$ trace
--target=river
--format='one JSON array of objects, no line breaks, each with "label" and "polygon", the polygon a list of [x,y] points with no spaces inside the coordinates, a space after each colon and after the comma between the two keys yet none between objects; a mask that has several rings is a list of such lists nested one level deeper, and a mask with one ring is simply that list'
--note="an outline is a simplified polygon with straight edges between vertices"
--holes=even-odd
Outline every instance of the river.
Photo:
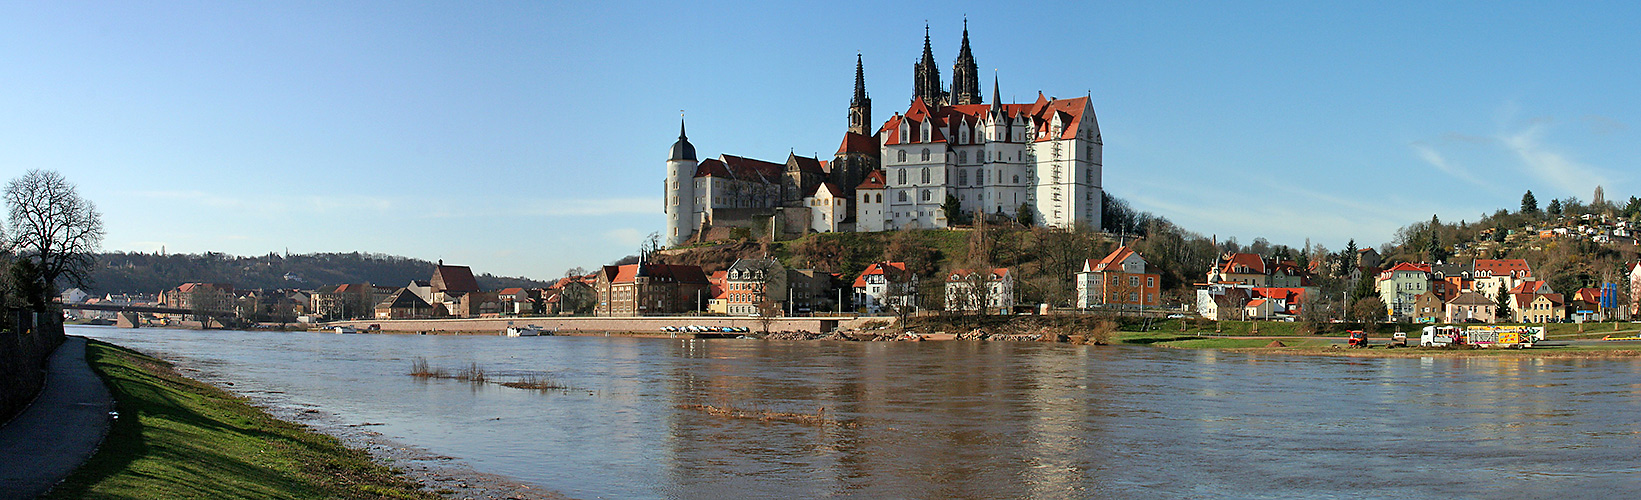
[{"label": "river", "polygon": [[[282,391],[287,399],[323,409],[348,423],[381,423],[372,429],[394,439],[462,459],[480,471],[509,476],[578,498],[1547,498],[1607,498],[1641,489],[1641,360],[1621,359],[1438,358],[1372,359],[1245,354],[1213,351],[1009,342],[784,342],[639,338],[359,335],[70,327],[70,332],[161,355],[232,382],[235,392]],[[546,392],[407,376],[416,357],[452,371],[475,362],[500,381],[536,373],[575,389]],[[713,416],[693,404],[822,417],[820,424]]]}]

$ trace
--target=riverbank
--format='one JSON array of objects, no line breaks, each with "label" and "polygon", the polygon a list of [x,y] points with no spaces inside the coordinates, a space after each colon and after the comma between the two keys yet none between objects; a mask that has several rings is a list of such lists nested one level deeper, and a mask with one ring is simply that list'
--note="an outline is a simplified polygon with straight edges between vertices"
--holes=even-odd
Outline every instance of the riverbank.
[{"label": "riverbank", "polygon": [[[502,480],[474,474],[472,480],[439,476],[443,471],[425,467],[403,472],[378,462],[367,450],[346,446],[339,438],[314,432],[308,426],[279,419],[220,388],[183,376],[169,363],[111,344],[91,340],[86,347],[86,358],[114,395],[118,415],[98,453],[46,497],[56,499],[83,498],[161,499],[166,498],[435,499],[455,496],[475,497],[472,485],[485,486],[477,497],[507,498],[519,495],[485,495],[484,491],[512,491],[497,483]],[[397,462],[416,458],[413,449],[391,446],[400,456],[376,457]],[[542,493],[520,498],[556,498]]]},{"label": "riverbank", "polygon": [[1541,346],[1527,349],[1481,348],[1476,349],[1411,347],[1403,348],[1387,348],[1383,343],[1384,337],[1378,338],[1379,343],[1367,348],[1349,348],[1339,339],[1323,337],[1274,336],[1212,336],[1200,333],[1150,331],[1146,332],[1121,332],[1117,338],[1119,343],[1178,349],[1212,349],[1230,352],[1349,357],[1399,358],[1450,357],[1521,357],[1544,358],[1620,358],[1641,356],[1641,342],[1619,342],[1591,345],[1569,345]]}]

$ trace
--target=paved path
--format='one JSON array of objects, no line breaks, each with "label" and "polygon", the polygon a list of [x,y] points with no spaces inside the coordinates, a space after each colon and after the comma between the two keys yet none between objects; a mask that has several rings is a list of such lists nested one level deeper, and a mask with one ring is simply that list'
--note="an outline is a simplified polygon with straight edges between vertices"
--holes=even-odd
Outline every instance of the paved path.
[{"label": "paved path", "polygon": [[46,386],[29,408],[0,430],[0,499],[32,499],[42,494],[71,473],[94,453],[107,432],[114,404],[106,388],[85,360],[85,338],[71,336],[50,356]]}]

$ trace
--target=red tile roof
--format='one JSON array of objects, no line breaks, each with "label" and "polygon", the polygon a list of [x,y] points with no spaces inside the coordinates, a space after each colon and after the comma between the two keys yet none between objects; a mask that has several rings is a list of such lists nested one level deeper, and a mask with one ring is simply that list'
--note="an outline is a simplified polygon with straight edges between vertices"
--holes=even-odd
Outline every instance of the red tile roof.
[{"label": "red tile roof", "polygon": [[823,189],[827,191],[831,197],[838,198],[843,197],[843,192],[830,182],[824,182],[819,184],[818,184],[805,194],[805,197],[815,197]]},{"label": "red tile roof", "polygon": [[[959,123],[969,123],[971,133],[975,133],[981,118],[990,113],[991,104],[958,105],[946,106],[932,112],[919,100],[915,100],[903,115],[897,115],[886,122],[880,131],[884,138],[884,144],[908,144],[922,142],[920,132],[913,137],[901,138],[899,132],[901,123],[906,123],[909,131],[919,131],[922,123],[929,120],[932,129],[931,142],[947,142],[949,136],[960,132]],[[1035,129],[1031,133],[1030,142],[1075,138],[1082,125],[1083,119],[1094,119],[1084,114],[1090,109],[1087,97],[1082,97],[1049,101],[1039,93],[1038,100],[1031,104],[1006,104],[1000,105],[1005,115],[1011,117],[1029,116]],[[1061,135],[1057,137],[1048,137],[1049,127],[1057,116],[1063,125]]]},{"label": "red tile roof", "polygon": [[604,266],[603,268],[611,283],[632,283],[638,276],[641,268],[650,278],[665,281],[672,281],[685,284],[692,284],[711,285],[704,271],[699,266],[689,265],[645,264],[629,264],[618,266]]},{"label": "red tile roof", "polygon": [[510,287],[498,291],[498,295],[516,295],[523,292],[523,288],[519,287]]},{"label": "red tile roof", "polygon": [[797,156],[793,154],[791,159],[791,163],[795,163],[799,171],[817,174],[824,174],[825,172],[820,161],[815,158]]},{"label": "red tile roof", "polygon": [[469,266],[454,266],[438,265],[430,281],[434,291],[467,292],[474,292],[480,289]]},{"label": "red tile roof", "polygon": [[1097,261],[1090,259],[1085,263],[1085,267],[1091,270],[1091,272],[1121,271],[1121,262],[1127,259],[1129,255],[1136,255],[1137,253],[1125,246],[1120,246],[1101,260]]},{"label": "red tile roof", "polygon": [[[955,269],[947,278],[947,282],[959,282],[967,278],[975,272],[968,269]],[[988,281],[999,280],[1009,275],[1009,268],[995,268],[989,270]],[[999,278],[990,278],[990,275],[995,275]]]},{"label": "red tile roof", "polygon": [[856,189],[884,189],[886,185],[886,178],[883,170],[875,170],[867,175],[865,179]]},{"label": "red tile roof", "polygon": [[1596,288],[1584,288],[1577,290],[1575,294],[1576,300],[1593,305],[1599,305],[1601,296],[1601,290]]},{"label": "red tile roof", "polygon": [[[1227,274],[1265,274],[1265,264],[1262,258],[1258,254],[1244,253],[1235,253],[1221,258],[1220,263],[1221,272]],[[1246,266],[1247,270],[1239,269]]]},{"label": "red tile roof", "polygon": [[880,275],[885,274],[885,268],[891,269],[900,273],[906,272],[906,266],[904,262],[885,262],[883,263],[873,263],[864,271],[858,276],[854,283],[853,287],[866,287],[865,277],[871,275]]},{"label": "red tile roof", "polygon": [[1531,271],[1527,262],[1523,259],[1476,259],[1473,268],[1478,276],[1485,272],[1487,275],[1498,276],[1512,275],[1517,276],[1531,276]]},{"label": "red tile roof", "polygon": [[724,154],[718,158],[705,160],[698,164],[694,177],[724,177],[743,180],[761,180],[765,182],[776,182],[785,170],[784,165],[753,159]]},{"label": "red tile roof", "polygon": [[875,156],[879,154],[880,150],[876,139],[870,136],[849,132],[846,133],[836,154],[855,153],[860,153]]}]

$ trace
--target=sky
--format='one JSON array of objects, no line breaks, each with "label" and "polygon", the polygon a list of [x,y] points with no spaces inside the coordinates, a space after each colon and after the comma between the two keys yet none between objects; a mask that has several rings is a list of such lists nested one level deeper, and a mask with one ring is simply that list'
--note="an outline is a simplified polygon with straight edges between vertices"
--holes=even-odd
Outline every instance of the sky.
[{"label": "sky", "polygon": [[[1433,216],[1451,223],[1518,206],[1523,193],[1588,201],[1599,184],[1612,200],[1640,194],[1641,40],[1633,28],[1641,7],[1628,2],[1081,2],[1016,5],[994,2],[833,2],[292,2],[0,2],[0,175],[9,180],[32,168],[62,172],[105,216],[105,250],[178,253],[375,252],[470,265],[479,273],[550,278],[634,254],[646,234],[661,231],[664,164],[682,112],[700,158],[729,154],[782,162],[789,152],[830,158],[843,136],[858,53],[879,124],[908,104],[926,21],[947,84],[966,18],[981,73],[995,73],[1005,102],[1090,95],[1104,138],[1105,192],[1205,235],[1299,246],[1307,239],[1338,250],[1351,238],[1366,247],[1390,241],[1398,228]],[[983,96],[992,96],[990,75],[983,75]]]}]

